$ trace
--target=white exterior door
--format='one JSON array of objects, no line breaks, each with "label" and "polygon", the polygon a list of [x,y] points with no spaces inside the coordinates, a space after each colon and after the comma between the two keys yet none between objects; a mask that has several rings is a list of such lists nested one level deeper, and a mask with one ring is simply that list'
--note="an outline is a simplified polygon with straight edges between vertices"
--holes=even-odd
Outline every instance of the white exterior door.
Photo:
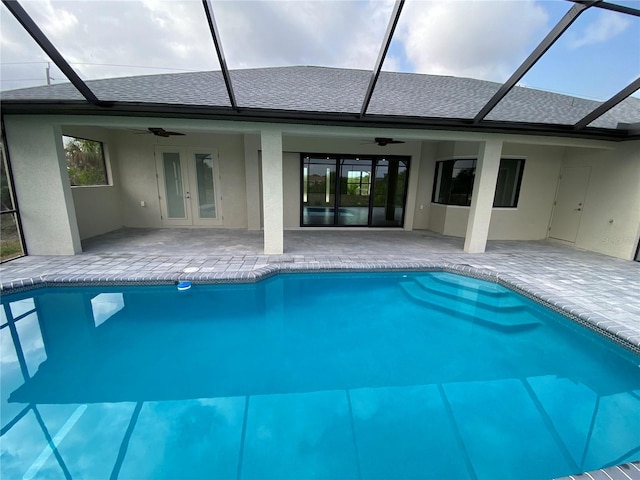
[{"label": "white exterior door", "polygon": [[575,243],[584,206],[584,202],[586,194],[591,171],[591,167],[566,167],[562,169],[554,206],[553,215],[549,233],[549,237]]},{"label": "white exterior door", "polygon": [[221,200],[219,184],[218,161],[216,149],[210,148],[156,147],[156,160],[158,176],[158,184],[163,226],[214,226],[222,223],[222,216],[220,210]]}]

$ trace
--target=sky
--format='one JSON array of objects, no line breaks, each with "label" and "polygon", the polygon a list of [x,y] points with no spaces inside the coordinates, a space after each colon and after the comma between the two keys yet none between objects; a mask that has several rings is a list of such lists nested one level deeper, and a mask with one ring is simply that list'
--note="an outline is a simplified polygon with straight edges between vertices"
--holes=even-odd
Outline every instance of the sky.
[{"label": "sky", "polygon": [[[59,0],[21,0],[21,4],[84,80],[187,71],[219,70],[219,66],[200,0],[175,1],[159,0]],[[499,82],[505,81],[574,3],[563,0],[406,0],[383,70],[468,77]],[[212,0],[212,4],[228,66],[232,69],[300,65],[310,65],[373,70],[393,6],[390,0],[351,0],[275,1]],[[594,8],[582,14],[560,39],[519,83],[524,86],[599,100],[606,100],[640,76],[640,18]],[[0,9],[0,78],[2,90],[46,84],[48,58],[3,5]],[[51,83],[67,82],[64,75],[51,63]],[[640,0],[610,0],[617,3],[640,9]]]}]

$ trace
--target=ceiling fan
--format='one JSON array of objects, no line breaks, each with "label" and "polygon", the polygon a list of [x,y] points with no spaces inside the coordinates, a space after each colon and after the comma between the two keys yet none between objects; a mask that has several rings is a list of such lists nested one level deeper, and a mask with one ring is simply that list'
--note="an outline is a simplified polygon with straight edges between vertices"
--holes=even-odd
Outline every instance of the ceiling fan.
[{"label": "ceiling fan", "polygon": [[154,127],[150,127],[145,131],[136,132],[139,134],[153,134],[153,135],[166,138],[172,136],[183,136],[186,134],[180,132],[168,131],[162,128]]},{"label": "ceiling fan", "polygon": [[385,146],[391,144],[401,144],[406,142],[399,140],[394,140],[393,138],[381,137],[375,137],[374,139],[374,143],[375,143],[379,146]]}]

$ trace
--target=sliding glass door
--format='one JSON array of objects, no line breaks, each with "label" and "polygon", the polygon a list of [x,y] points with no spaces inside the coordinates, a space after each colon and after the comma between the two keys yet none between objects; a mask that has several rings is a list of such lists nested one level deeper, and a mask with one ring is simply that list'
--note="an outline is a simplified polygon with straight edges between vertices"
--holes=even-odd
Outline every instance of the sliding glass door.
[{"label": "sliding glass door", "polygon": [[409,159],[405,157],[337,155],[302,155],[301,226],[352,226],[401,227],[403,224]]},{"label": "sliding glass door", "polygon": [[302,225],[333,225],[335,221],[335,197],[336,163],[335,159],[328,159],[304,157],[303,162],[303,190],[302,194],[303,214]]},{"label": "sliding glass door", "polygon": [[391,227],[398,226],[402,226],[403,222],[407,181],[408,161],[396,158],[383,158],[376,160],[373,202],[371,220],[371,225],[380,227],[387,226]]},{"label": "sliding glass door", "polygon": [[372,170],[372,160],[355,158],[353,159],[340,159],[339,203],[338,208],[337,225],[362,226],[367,226],[369,222]]}]

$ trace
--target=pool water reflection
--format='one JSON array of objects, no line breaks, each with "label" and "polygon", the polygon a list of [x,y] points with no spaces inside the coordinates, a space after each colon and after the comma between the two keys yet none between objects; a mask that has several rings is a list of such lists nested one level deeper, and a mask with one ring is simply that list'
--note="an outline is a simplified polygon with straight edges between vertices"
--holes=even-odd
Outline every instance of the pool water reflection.
[{"label": "pool water reflection", "polygon": [[170,287],[49,288],[3,297],[0,316],[2,421],[0,472],[1,478],[461,478],[550,478],[640,459],[640,358],[501,287],[439,273],[386,274],[324,274],[282,275],[255,285],[194,286],[188,293]]}]

